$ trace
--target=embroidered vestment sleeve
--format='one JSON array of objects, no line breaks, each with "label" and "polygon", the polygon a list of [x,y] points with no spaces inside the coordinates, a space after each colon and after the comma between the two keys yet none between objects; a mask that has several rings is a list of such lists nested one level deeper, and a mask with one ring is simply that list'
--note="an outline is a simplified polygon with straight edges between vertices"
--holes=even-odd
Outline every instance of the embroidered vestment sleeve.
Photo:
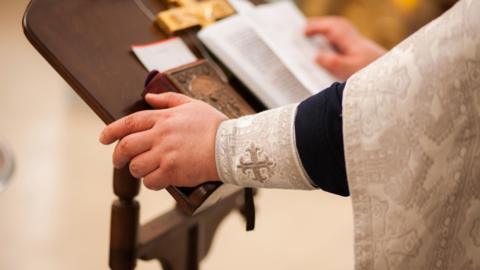
[{"label": "embroidered vestment sleeve", "polygon": [[307,190],[315,189],[311,182],[302,165],[297,152],[295,140],[294,123],[297,105],[295,104],[271,110],[257,114],[223,122],[218,129],[216,137],[216,162],[218,174],[223,182],[242,186],[268,188],[302,189]]}]

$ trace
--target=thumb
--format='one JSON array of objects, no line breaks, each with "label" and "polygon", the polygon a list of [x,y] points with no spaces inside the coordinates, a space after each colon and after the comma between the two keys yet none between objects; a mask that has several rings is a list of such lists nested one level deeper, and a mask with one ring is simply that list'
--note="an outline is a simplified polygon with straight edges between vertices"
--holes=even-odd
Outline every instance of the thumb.
[{"label": "thumb", "polygon": [[145,97],[146,102],[151,106],[156,109],[165,109],[179,106],[183,104],[191,102],[192,100],[191,98],[182,94],[171,92],[166,92],[168,93],[156,94],[147,94]]}]

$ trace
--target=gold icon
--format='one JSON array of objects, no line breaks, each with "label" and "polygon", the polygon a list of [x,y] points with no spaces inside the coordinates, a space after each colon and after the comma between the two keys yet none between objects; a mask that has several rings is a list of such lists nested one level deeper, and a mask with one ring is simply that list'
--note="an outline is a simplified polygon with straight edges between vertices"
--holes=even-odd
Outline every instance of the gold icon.
[{"label": "gold icon", "polygon": [[235,13],[235,11],[231,5],[225,0],[208,0],[199,2],[195,0],[169,0],[169,3],[175,7],[161,12],[157,16],[157,21],[160,27],[166,32],[170,34],[178,31],[196,26],[204,27],[209,25],[220,19],[224,18]]}]

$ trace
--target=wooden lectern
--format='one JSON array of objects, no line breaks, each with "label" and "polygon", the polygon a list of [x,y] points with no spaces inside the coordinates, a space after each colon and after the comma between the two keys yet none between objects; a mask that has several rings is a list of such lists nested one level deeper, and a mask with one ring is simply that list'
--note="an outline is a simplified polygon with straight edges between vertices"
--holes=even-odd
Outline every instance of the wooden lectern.
[{"label": "wooden lectern", "polygon": [[[148,108],[141,97],[142,87],[147,72],[130,51],[130,45],[157,41],[168,37],[145,13],[144,8],[157,12],[167,9],[167,3],[157,0],[32,0],[26,11],[23,24],[25,33],[32,44],[106,124],[134,112]],[[215,205],[193,216],[191,214],[215,187],[209,184],[193,189],[170,188],[169,191],[178,202],[177,207],[141,227],[139,221],[140,204],[134,199],[139,193],[140,182],[131,176],[127,168],[114,171],[113,188],[118,199],[113,202],[111,221],[110,256],[109,264],[111,269],[118,270],[135,269],[137,257],[144,260],[158,259],[165,269],[172,270],[199,269],[199,262],[206,256],[219,223],[233,210],[241,210],[245,215],[245,193],[241,191],[234,193]],[[199,50],[200,43],[196,39],[193,28],[176,34],[181,37],[199,58],[205,58],[205,50]],[[263,107],[251,96],[242,84],[225,69],[230,82],[239,93],[244,98],[258,111]]]}]

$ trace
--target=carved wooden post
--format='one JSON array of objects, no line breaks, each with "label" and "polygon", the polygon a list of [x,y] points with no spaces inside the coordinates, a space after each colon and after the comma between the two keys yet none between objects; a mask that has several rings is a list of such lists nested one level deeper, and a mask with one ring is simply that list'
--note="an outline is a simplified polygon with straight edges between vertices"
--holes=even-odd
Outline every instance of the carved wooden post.
[{"label": "carved wooden post", "polygon": [[112,203],[111,216],[110,252],[109,261],[110,268],[114,270],[130,270],[135,269],[137,257],[137,244],[139,221],[139,216],[140,204],[134,199],[138,194],[140,187],[140,181],[131,176],[127,165],[122,169],[118,170],[114,170],[114,180],[113,180],[114,194],[119,198]]}]

